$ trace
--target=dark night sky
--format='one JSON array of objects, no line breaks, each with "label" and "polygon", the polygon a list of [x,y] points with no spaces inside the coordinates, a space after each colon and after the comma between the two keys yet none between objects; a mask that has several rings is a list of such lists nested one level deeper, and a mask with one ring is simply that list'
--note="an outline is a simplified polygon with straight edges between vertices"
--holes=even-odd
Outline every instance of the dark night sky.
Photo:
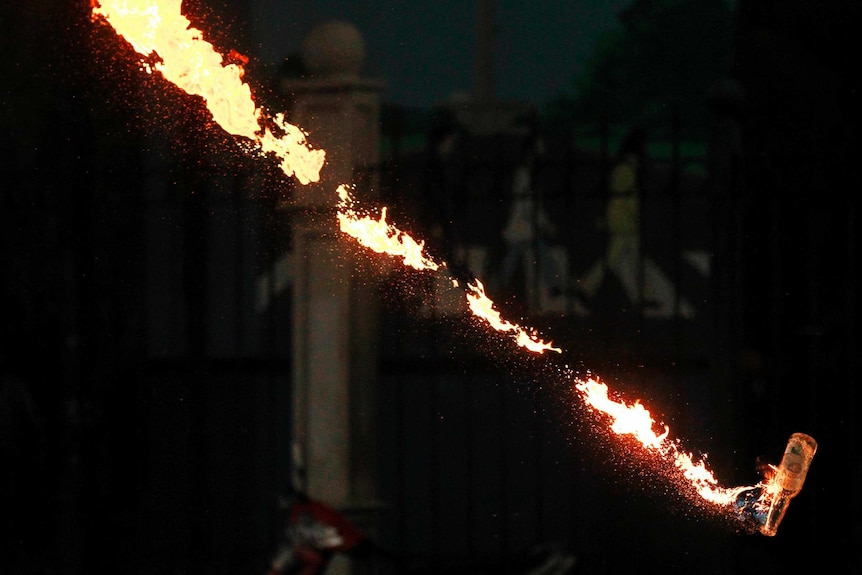
[{"label": "dark night sky", "polygon": [[[475,12],[475,1],[445,0],[434,2],[400,2],[396,0],[323,0],[312,2],[290,2],[283,0],[255,0],[251,4],[253,22],[250,33],[259,52],[254,56],[264,63],[273,63],[298,50],[303,36],[313,25],[331,19],[342,19],[354,23],[364,35],[366,43],[365,75],[384,80],[387,86],[386,100],[408,106],[425,106],[439,103],[456,94],[469,93],[472,89]],[[536,2],[529,0],[499,0],[496,4],[496,95],[502,99],[542,103],[567,91],[600,36],[618,25],[616,15],[631,0],[583,0],[572,2]]]}]

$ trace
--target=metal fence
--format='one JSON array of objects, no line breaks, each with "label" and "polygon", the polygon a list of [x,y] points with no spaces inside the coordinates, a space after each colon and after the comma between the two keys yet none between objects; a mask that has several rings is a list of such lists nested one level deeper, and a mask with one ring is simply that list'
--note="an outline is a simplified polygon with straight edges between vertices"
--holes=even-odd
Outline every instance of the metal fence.
[{"label": "metal fence", "polygon": [[[842,445],[857,432],[850,413],[859,396],[848,389],[839,426],[851,434],[842,439],[819,414],[840,387],[835,378],[855,372],[856,329],[842,313],[856,308],[852,287],[856,281],[856,200],[830,193],[838,165],[815,151],[785,157],[744,155],[738,149],[716,175],[716,157],[685,157],[679,141],[664,142],[670,153],[650,160],[641,196],[641,248],[637,265],[642,295],[650,292],[645,267],[652,264],[663,273],[669,313],[650,314],[649,301],[634,302],[612,274],[587,308],[579,289],[584,271],[607,254],[608,231],[599,227],[607,204],[613,145],[600,146],[597,154],[583,150],[574,133],[546,135],[544,155],[532,173],[536,203],[546,211],[556,233],[542,235],[536,220],[525,266],[534,266],[530,280],[507,284],[501,277],[508,247],[501,235],[513,206],[513,179],[525,135],[478,137],[452,133],[440,154],[433,133],[411,154],[398,145],[382,168],[384,200],[457,269],[460,278],[481,277],[505,316],[536,328],[567,350],[562,363],[582,374],[590,369],[632,399],[639,398],[692,450],[710,452],[710,464],[726,484],[741,484],[756,479],[752,463],[763,456],[764,445],[783,445],[790,425],[811,429]],[[761,550],[747,541],[715,534],[695,517],[679,521],[680,503],[672,488],[646,479],[593,428],[585,428],[561,371],[546,371],[522,350],[493,342],[489,330],[440,299],[433,281],[413,277],[395,288],[409,303],[387,308],[381,373],[381,489],[392,506],[382,523],[386,541],[407,555],[406,569],[431,572],[511,572],[540,545],[557,545],[579,556],[586,573],[635,568],[641,560],[685,562],[683,550],[695,544],[717,573],[746,572]],[[827,513],[815,493],[808,493],[812,522],[826,530]],[[555,275],[542,279],[541,240],[556,257]],[[611,559],[604,550],[624,542],[628,553]],[[822,462],[824,476],[834,471]]]},{"label": "metal fence", "polygon": [[[742,466],[762,455],[763,443],[782,444],[788,417],[844,452],[852,452],[858,396],[846,383],[857,371],[855,325],[856,200],[822,194],[817,155],[782,158],[741,158],[747,186],[716,189],[705,176],[704,156],[687,156],[679,142],[651,158],[641,199],[641,258],[651,258],[673,287],[668,313],[650,315],[645,301],[634,303],[611,273],[591,301],[579,300],[578,281],[605,253],[608,232],[601,227],[615,145],[611,138],[544,133],[545,152],[534,173],[536,197],[556,229],[542,238],[557,270],[543,285],[537,244],[508,284],[502,274],[508,246],[501,234],[511,213],[513,181],[525,137],[477,137],[455,131],[441,138],[430,130],[411,150],[405,133],[379,167],[381,199],[398,225],[414,233],[462,279],[480,278],[507,317],[539,330],[567,353],[535,359],[449,304],[432,278],[411,272],[393,274],[384,291],[379,391],[380,539],[400,557],[391,568],[405,572],[512,570],[538,544],[558,544],[577,555],[586,572],[607,572],[636,563],[638,555],[659,561],[696,544],[722,573],[754,551],[685,514],[665,485],[643,490],[638,469],[601,430],[589,426],[572,398],[568,370],[594,372],[652,408],[694,450],[703,449],[728,483],[752,479]],[[51,418],[50,443],[59,469],[48,487],[59,493],[59,503],[48,512],[61,526],[37,532],[59,540],[56,553],[68,566],[124,563],[137,572],[237,572],[259,569],[278,534],[275,494],[289,475],[290,383],[290,235],[272,192],[283,184],[223,158],[138,140],[79,153],[74,146],[92,135],[48,146],[46,156],[61,159],[50,174],[13,150],[4,155],[4,247],[7,309],[20,308],[22,326],[40,325],[31,335],[42,355],[21,356],[36,389],[53,381],[56,393],[37,402]],[[824,496],[812,489],[809,506],[824,537],[838,537]],[[816,462],[824,474],[841,471],[838,459]],[[626,540],[626,558],[606,552]],[[802,194],[794,174],[812,186]],[[845,400],[824,412],[836,394]]]},{"label": "metal fence", "polygon": [[[650,400],[661,418],[695,443],[731,437],[731,418],[721,405],[721,395],[730,392],[716,363],[730,336],[716,323],[714,261],[725,214],[707,180],[704,150],[685,156],[680,141],[654,142],[640,192],[640,252],[634,256],[639,293],[663,297],[664,301],[631,300],[621,278],[610,272],[589,300],[580,288],[591,267],[605,260],[609,234],[604,221],[617,142],[595,134],[517,132],[479,137],[458,129],[442,134],[432,127],[427,134],[390,134],[391,154],[380,167],[383,198],[393,218],[427,241],[429,250],[448,261],[460,281],[480,279],[506,319],[537,329],[565,350],[561,357],[535,358],[491,330],[441,294],[449,286],[414,273],[393,281],[386,300],[381,365],[381,493],[390,505],[381,522],[382,538],[406,556],[400,569],[421,572],[517,572],[548,547],[577,555],[587,570],[603,571],[602,549],[627,532],[634,555],[648,553],[654,539],[634,532],[667,531],[685,539],[684,528],[665,525],[660,512],[622,510],[621,501],[632,472],[613,453],[601,431],[587,429],[572,391],[569,368],[581,376],[589,370],[637,398]],[[518,198],[514,187],[524,148],[541,139],[542,154],[531,171],[530,197],[549,220],[546,232],[532,211],[530,241],[515,273],[505,278],[508,244],[503,234]],[[726,561],[727,541],[706,549],[719,566]],[[660,277],[643,274],[645,261],[654,266]],[[639,527],[628,524],[636,515]]]}]

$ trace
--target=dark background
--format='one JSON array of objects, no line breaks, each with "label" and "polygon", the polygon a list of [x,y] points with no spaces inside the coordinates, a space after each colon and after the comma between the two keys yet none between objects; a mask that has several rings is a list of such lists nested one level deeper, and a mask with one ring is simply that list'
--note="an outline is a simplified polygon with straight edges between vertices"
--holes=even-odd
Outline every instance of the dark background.
[{"label": "dark background", "polygon": [[[810,558],[845,572],[860,571],[859,410],[857,343],[858,75],[852,40],[860,22],[857,3],[738,2],[733,11],[726,60],[714,72],[734,79],[740,97],[709,98],[706,78],[698,105],[668,99],[666,109],[679,110],[687,141],[707,141],[718,116],[739,122],[743,144],[720,188],[701,186],[706,204],[684,195],[683,215],[700,214],[701,220],[674,219],[662,229],[687,225],[700,230],[716,265],[705,318],[693,325],[644,323],[630,316],[527,318],[527,323],[551,331],[581,369],[591,369],[659,411],[691,448],[710,453],[710,462],[728,484],[753,482],[758,458],[775,463],[790,432],[806,431],[821,444],[803,491],[793,503],[777,538],[738,535],[681,506],[662,489],[644,489],[634,462],[592,427],[542,362],[508,362],[491,342],[489,359],[459,347],[460,323],[395,313],[384,317],[381,383],[381,489],[394,506],[381,516],[381,538],[408,558],[398,566],[412,571],[508,570],[532,543],[560,540],[580,558],[584,573],[649,572],[790,573]],[[2,139],[0,144],[2,263],[2,530],[0,565],[9,573],[176,572],[213,573],[263,570],[278,532],[274,495],[288,474],[290,370],[290,297],[271,298],[262,314],[254,296],[256,279],[289,247],[289,230],[275,205],[289,185],[268,166],[249,162],[209,120],[201,105],[139,70],[134,53],[119,45],[111,29],[91,23],[88,3],[34,2],[2,5]],[[645,121],[661,141],[673,140],[660,89],[642,83],[637,106],[618,95],[636,76],[615,77],[613,70],[650,70],[643,62],[612,64],[638,30],[642,41],[663,39],[672,54],[675,35],[651,33],[636,16],[663,3],[637,1],[619,20],[633,22],[630,35],[596,56],[593,81],[538,106],[550,125],[608,125],[608,134]],[[188,5],[216,46],[247,48],[247,5]],[[386,101],[383,133],[393,138],[392,119],[430,129],[434,114]],[[249,64],[250,79],[266,98],[281,102],[270,68]],[[382,174],[406,184],[411,158],[388,156]],[[411,311],[400,287],[415,288],[409,279],[393,278],[392,309]],[[655,193],[655,214],[665,214],[674,197]],[[417,171],[417,214],[427,172]],[[444,238],[435,245],[447,251],[455,240]],[[511,164],[502,151],[491,165]]]}]

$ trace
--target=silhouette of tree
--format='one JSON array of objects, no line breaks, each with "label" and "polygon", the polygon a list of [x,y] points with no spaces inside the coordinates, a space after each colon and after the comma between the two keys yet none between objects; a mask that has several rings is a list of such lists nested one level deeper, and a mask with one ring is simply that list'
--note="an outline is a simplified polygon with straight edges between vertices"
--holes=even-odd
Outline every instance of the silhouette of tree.
[{"label": "silhouette of tree", "polygon": [[621,26],[603,37],[598,43],[582,74],[575,81],[576,94],[572,104],[579,121],[606,119],[612,123],[635,123],[652,128],[669,125],[668,119],[674,109],[680,114],[681,125],[688,135],[698,135],[706,129],[707,109],[705,102],[709,86],[729,69],[732,43],[733,13],[731,5],[725,0],[636,0],[619,15]]}]

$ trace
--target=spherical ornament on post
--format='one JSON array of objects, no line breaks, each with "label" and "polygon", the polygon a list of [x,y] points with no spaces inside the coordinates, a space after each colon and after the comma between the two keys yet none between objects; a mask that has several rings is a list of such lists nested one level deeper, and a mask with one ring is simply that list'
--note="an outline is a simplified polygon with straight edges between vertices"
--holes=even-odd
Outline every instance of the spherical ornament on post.
[{"label": "spherical ornament on post", "polygon": [[365,56],[365,45],[364,40],[358,29],[351,23],[338,20],[323,23],[311,29],[302,42],[301,53],[305,65],[311,76],[324,77],[357,77],[361,69]]}]

